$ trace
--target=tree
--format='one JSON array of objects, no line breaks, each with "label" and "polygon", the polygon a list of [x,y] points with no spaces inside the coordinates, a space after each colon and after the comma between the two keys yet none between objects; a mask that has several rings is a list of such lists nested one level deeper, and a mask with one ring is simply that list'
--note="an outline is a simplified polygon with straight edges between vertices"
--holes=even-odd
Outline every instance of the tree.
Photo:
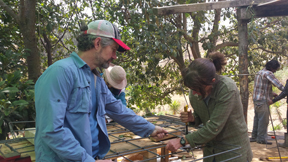
[{"label": "tree", "polygon": [[[223,74],[226,75],[234,75],[239,73],[238,56],[238,38],[236,12],[232,9],[227,9],[208,11],[204,11],[182,14],[176,14],[165,16],[158,16],[154,14],[152,8],[158,6],[164,6],[187,3],[202,3],[207,1],[201,0],[178,1],[172,0],[168,1],[140,0],[121,0],[116,2],[112,0],[102,1],[74,1],[64,0],[58,3],[52,0],[43,2],[37,1],[35,6],[36,18],[35,23],[38,28],[33,31],[37,33],[36,37],[41,56],[42,69],[44,70],[55,61],[62,58],[67,57],[70,52],[76,49],[74,42],[74,38],[79,34],[79,24],[80,20],[87,22],[97,19],[106,19],[118,25],[122,35],[122,40],[130,46],[131,50],[125,53],[118,53],[118,59],[113,62],[125,68],[129,86],[127,89],[128,103],[130,107],[135,105],[148,110],[162,104],[172,103],[170,94],[182,94],[181,85],[187,94],[188,89],[182,85],[182,81],[181,71],[194,59],[201,57],[207,57],[211,51],[219,51],[225,54],[228,60],[228,64]],[[283,59],[282,53],[278,53],[280,49],[277,45],[286,41],[284,28],[279,25],[265,25],[264,20],[268,22],[269,19],[258,19],[264,22],[262,23],[255,21],[255,25],[249,23],[249,49],[253,49],[248,52],[249,62],[249,69],[252,73],[263,65],[268,58],[272,58],[276,56]],[[10,27],[16,28],[15,31],[19,30],[21,34],[13,34],[13,38],[24,37],[23,30],[17,24],[14,17],[10,16],[15,11],[20,10],[22,4],[29,4],[25,0],[17,1],[0,0],[1,4],[2,2],[11,7],[1,12],[6,17],[0,20],[8,19]],[[219,20],[224,20],[229,21],[230,26],[220,26]],[[270,38],[276,37],[274,43],[266,37],[262,37],[262,34]],[[17,45],[22,46],[20,39],[13,39],[14,42],[18,40]],[[257,32],[257,27],[264,28],[262,33]],[[288,19],[283,19],[281,23],[285,24]],[[238,76],[232,78],[237,82]],[[91,11],[92,15],[83,11]],[[268,56],[266,51],[272,51]],[[282,50],[286,52],[284,44]],[[282,33],[273,31],[277,31],[281,29]],[[248,78],[253,81],[253,76]],[[263,56],[259,59],[255,56]],[[9,48],[13,48],[13,45],[9,46]]]},{"label": "tree", "polygon": [[[225,36],[229,34],[229,30],[225,28],[220,31],[219,24],[220,11],[203,11],[195,13],[181,14],[176,14],[163,17],[156,16],[153,12],[152,8],[158,6],[179,4],[185,1],[166,1],[167,2],[137,0],[137,1],[122,0],[117,3],[112,1],[100,2],[96,2],[90,6],[99,12],[93,16],[102,19],[107,19],[120,25],[121,34],[124,40],[133,50],[120,55],[114,63],[120,64],[126,69],[128,76],[128,82],[131,86],[128,92],[130,106],[135,105],[146,108],[147,107],[153,108],[159,104],[171,103],[170,95],[174,93],[181,93],[181,88],[180,84],[181,78],[181,71],[188,65],[191,60],[201,57],[200,46],[209,52],[221,50],[225,47],[237,46],[234,40],[231,43]],[[212,30],[206,31],[204,26],[205,22],[209,22]],[[216,44],[219,36],[221,36],[225,42]],[[230,10],[226,10],[223,15],[232,15]],[[203,2],[194,0],[184,2],[187,3]],[[209,15],[214,15],[215,21],[209,19]],[[230,30],[235,31],[235,27]],[[186,23],[191,21],[191,24]]]},{"label": "tree", "polygon": [[51,1],[45,1],[38,3],[37,8],[37,13],[38,17],[36,23],[38,27],[37,29],[37,33],[39,41],[38,47],[40,47],[43,59],[41,60],[43,64],[42,65],[43,71],[54,62],[60,59],[67,57],[73,51],[75,51],[76,47],[73,40],[79,33],[79,25],[78,25],[81,20],[85,19],[87,15],[84,12],[85,5],[81,5],[81,7],[78,7],[80,1],[73,1],[73,3],[68,0],[63,0],[58,3]]},{"label": "tree", "polygon": [[[9,1],[5,2],[2,0],[0,0],[0,6],[6,11],[5,15],[6,14],[13,18],[14,23],[18,26],[23,37],[24,44],[25,48],[25,52],[26,52],[28,56],[27,57],[28,71],[28,75],[29,79],[32,79],[35,83],[36,81],[40,75],[40,56],[39,51],[37,47],[37,39],[35,34],[36,28],[35,21],[36,23],[36,17],[35,13],[36,5],[36,0],[20,0],[20,2],[14,1]],[[11,5],[16,6],[20,6],[13,9],[9,6]],[[20,14],[15,14],[18,12]]]},{"label": "tree", "polygon": [[[0,41],[0,63],[1,61],[0,67],[1,71],[0,72],[0,106],[0,140],[4,140],[9,137],[7,132],[10,132],[9,126],[9,122],[18,121],[33,121],[35,117],[34,98],[34,88],[32,80],[28,80],[23,77],[22,73],[26,68],[25,64],[22,59],[26,57],[22,53],[18,53],[14,51],[14,48],[11,48],[12,50],[5,48],[8,46],[13,47],[13,45],[9,45],[9,41],[5,41]],[[26,123],[21,124],[17,124],[17,127],[21,129],[28,126]]]},{"label": "tree", "polygon": [[[66,31],[69,30],[70,34],[73,34],[72,30],[77,27],[74,25],[70,25],[75,21],[67,21],[73,19],[67,15],[76,10],[72,7],[67,14],[61,6],[63,2],[57,5],[52,0],[49,4],[37,3],[35,4],[29,1],[15,1],[0,1],[0,5],[6,10],[0,10],[0,24],[1,28],[0,32],[1,36],[0,43],[0,67],[1,71],[0,88],[0,140],[8,138],[9,126],[9,122],[16,121],[33,121],[35,118],[34,95],[34,88],[32,80],[28,80],[27,73],[29,74],[29,78],[32,78],[35,82],[40,74],[37,77],[35,70],[40,72],[40,54],[37,50],[45,48],[48,55],[48,62],[52,62],[52,55],[49,59],[49,51],[54,52],[56,49],[61,58],[64,55],[59,52],[62,51],[64,45],[63,40]],[[65,42],[65,47],[73,44],[71,50],[75,48],[74,42],[69,39],[70,42]],[[17,129],[21,129],[28,126],[27,124],[17,124]],[[43,43],[43,47],[39,43],[42,36],[46,43]],[[34,6],[38,11],[31,11],[29,9]],[[17,15],[16,15],[15,11],[23,11]],[[33,26],[33,20],[37,15],[37,22],[36,19]],[[44,70],[47,66],[43,60]],[[33,13],[32,21],[30,20],[31,16],[29,17]],[[38,26],[37,31],[34,26]],[[34,34],[38,32],[38,37]],[[38,49],[34,51],[28,49]],[[41,51],[41,53],[45,53],[45,51]],[[26,31],[28,27],[30,30]],[[57,16],[53,16],[54,13]],[[45,57],[41,57],[45,60]],[[37,63],[33,63],[35,60]],[[26,19],[21,19],[23,17]]]}]

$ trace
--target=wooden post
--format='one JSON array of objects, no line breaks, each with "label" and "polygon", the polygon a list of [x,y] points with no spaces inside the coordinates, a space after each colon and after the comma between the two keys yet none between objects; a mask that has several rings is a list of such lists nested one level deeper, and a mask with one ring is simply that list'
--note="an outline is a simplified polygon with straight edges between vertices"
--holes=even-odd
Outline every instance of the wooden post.
[{"label": "wooden post", "polygon": [[[164,147],[162,147],[161,150],[161,156],[169,154],[169,151]],[[165,156],[164,158],[161,158],[161,162],[168,162],[169,160],[169,156]]]},{"label": "wooden post", "polygon": [[[238,21],[238,38],[239,43],[238,47],[239,55],[239,73],[242,74],[249,74],[248,69],[248,30],[247,25],[249,21],[249,19],[240,19],[242,18],[238,15],[241,15],[241,12],[246,12],[246,10],[239,8],[241,9],[237,9]],[[248,75],[241,75],[240,77],[239,75],[240,90],[241,100],[243,105],[243,109],[246,123],[247,123],[247,113],[249,97],[248,84]]]}]

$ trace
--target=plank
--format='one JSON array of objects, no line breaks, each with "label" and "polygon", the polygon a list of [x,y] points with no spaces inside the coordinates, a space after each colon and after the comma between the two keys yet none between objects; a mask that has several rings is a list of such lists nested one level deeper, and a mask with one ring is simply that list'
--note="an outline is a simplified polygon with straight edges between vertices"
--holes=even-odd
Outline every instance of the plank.
[{"label": "plank", "polygon": [[147,138],[142,138],[142,139],[131,141],[128,142],[130,143],[124,142],[120,142],[115,144],[111,144],[110,150],[112,150],[107,153],[106,157],[107,156],[117,153],[130,154],[132,153],[130,152],[144,150],[140,148],[147,148],[152,147],[156,145],[159,145],[159,148],[161,145],[165,146],[163,144],[159,143],[156,143]]},{"label": "plank", "polygon": [[[25,139],[18,139],[20,140],[15,139],[17,140],[12,140],[2,141],[0,148],[1,152],[3,153],[5,157],[11,157],[19,154],[20,153],[21,157],[25,157],[30,156],[31,160],[34,161],[35,161],[35,158],[34,145]],[[10,147],[11,147],[17,151],[17,152],[12,151],[10,148],[5,145],[6,142]],[[18,151],[19,153],[17,153]]]},{"label": "plank", "polygon": [[285,6],[285,4],[281,5],[269,5],[259,6],[253,7],[253,16],[252,13],[246,10],[248,9],[245,8],[241,8],[238,16],[239,16],[240,19],[245,20],[249,20],[253,17],[253,18],[270,17],[283,16],[287,16],[288,14],[288,9],[287,11],[288,6],[288,2]]},{"label": "plank", "polygon": [[161,140],[151,137],[150,138],[152,141],[157,142],[169,139],[171,138],[175,138],[176,136],[174,135],[181,136],[182,134],[182,132],[181,131],[169,128],[165,128],[166,131],[168,131],[168,133],[173,133],[171,134],[167,134],[164,138],[160,139]]},{"label": "plank", "polygon": [[252,4],[255,5],[262,3],[265,3],[273,1],[274,0],[236,0],[232,1],[222,1],[218,2],[202,3],[185,4],[181,5],[177,5],[160,7],[153,8],[153,12],[156,14],[161,15],[166,15],[178,13],[185,13],[201,11],[207,10],[211,10],[224,8],[235,7],[239,7],[248,6]]},{"label": "plank", "polygon": [[34,128],[26,128],[25,131],[25,138],[28,138],[26,139],[34,145],[34,139],[36,131],[36,129]]}]

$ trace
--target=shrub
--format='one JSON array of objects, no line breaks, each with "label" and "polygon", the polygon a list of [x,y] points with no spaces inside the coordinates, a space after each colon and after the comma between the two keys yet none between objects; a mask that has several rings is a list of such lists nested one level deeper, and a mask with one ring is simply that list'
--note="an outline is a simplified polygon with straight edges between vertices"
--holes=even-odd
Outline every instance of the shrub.
[{"label": "shrub", "polygon": [[180,102],[178,101],[174,101],[169,105],[170,107],[170,109],[173,113],[174,116],[179,109],[180,107]]}]

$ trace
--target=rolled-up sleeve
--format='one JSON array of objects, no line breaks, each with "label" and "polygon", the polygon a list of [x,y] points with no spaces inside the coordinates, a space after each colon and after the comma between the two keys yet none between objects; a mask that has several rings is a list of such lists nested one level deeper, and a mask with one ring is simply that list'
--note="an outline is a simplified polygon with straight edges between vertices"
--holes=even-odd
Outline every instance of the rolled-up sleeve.
[{"label": "rolled-up sleeve", "polygon": [[[78,161],[93,162],[95,161],[78,142],[69,128],[64,127],[64,123],[68,100],[69,96],[73,89],[73,78],[72,73],[60,66],[56,66],[47,70],[50,70],[46,72],[41,76],[38,82],[35,87],[35,93],[36,115],[36,129],[35,146],[38,145],[44,144],[52,150],[64,161]],[[40,149],[35,151],[37,155],[37,151],[43,151],[46,149]],[[42,146],[37,146],[37,148],[42,148]]]},{"label": "rolled-up sleeve", "polygon": [[275,86],[280,90],[283,91],[284,89],[284,87],[281,83],[275,76],[272,72],[267,75],[267,79]]}]

